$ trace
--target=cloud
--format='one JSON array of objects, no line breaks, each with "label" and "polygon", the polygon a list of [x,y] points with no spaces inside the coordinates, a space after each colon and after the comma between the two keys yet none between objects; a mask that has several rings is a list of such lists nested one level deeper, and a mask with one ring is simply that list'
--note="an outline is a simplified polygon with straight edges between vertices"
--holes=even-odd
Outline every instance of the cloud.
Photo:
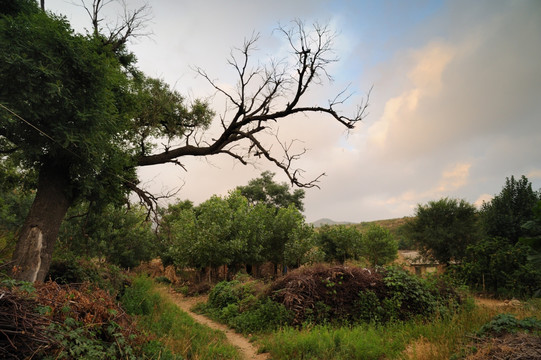
[{"label": "cloud", "polygon": [[493,197],[493,195],[487,194],[481,194],[473,203],[479,210],[483,204],[483,203],[487,203],[491,201]]},{"label": "cloud", "polygon": [[440,184],[437,189],[438,192],[443,194],[455,191],[467,185],[469,175],[469,171],[471,167],[472,163],[458,163],[450,169],[443,172],[442,177]]},{"label": "cloud", "polygon": [[526,175],[528,179],[532,180],[533,179],[541,179],[541,169],[536,169],[532,170]]},{"label": "cloud", "polygon": [[[193,97],[210,95],[213,91],[202,79],[195,79],[189,65],[199,65],[222,84],[234,85],[235,77],[225,62],[231,47],[242,45],[242,40],[254,30],[262,33],[257,60],[271,55],[282,56],[284,45],[272,31],[279,21],[285,23],[297,17],[310,24],[312,20],[329,21],[338,32],[337,55],[341,60],[330,69],[336,81],[311,90],[306,104],[323,103],[351,82],[351,89],[357,92],[343,108],[346,112],[351,110],[373,84],[368,117],[349,134],[337,123],[320,115],[300,116],[279,122],[279,134],[287,141],[298,139],[304,141],[295,143],[295,150],[310,149],[296,165],[308,171],[304,174],[308,181],[323,171],[328,175],[320,180],[321,190],[308,189],[305,204],[309,221],[326,216],[338,220],[363,221],[411,215],[416,205],[446,196],[460,198],[479,204],[499,191],[507,176],[526,174],[536,189],[541,186],[538,149],[541,139],[541,100],[541,65],[540,21],[541,1],[469,1],[417,2],[389,6],[386,2],[310,1],[249,2],[245,1],[182,2],[161,0],[153,3],[155,22],[151,27],[154,33],[152,41],[142,40],[133,47],[143,71],[177,85],[178,90]],[[179,197],[201,202],[214,193],[221,195],[268,169],[277,173],[276,180],[287,180],[276,168],[263,161],[255,167],[245,167],[224,156],[207,159],[184,159],[189,173],[174,167],[141,169],[142,177],[152,180],[152,187],[159,191],[185,181]],[[224,108],[223,101],[215,99],[217,113]],[[50,6],[56,2],[67,8],[63,0],[50,0]]]}]

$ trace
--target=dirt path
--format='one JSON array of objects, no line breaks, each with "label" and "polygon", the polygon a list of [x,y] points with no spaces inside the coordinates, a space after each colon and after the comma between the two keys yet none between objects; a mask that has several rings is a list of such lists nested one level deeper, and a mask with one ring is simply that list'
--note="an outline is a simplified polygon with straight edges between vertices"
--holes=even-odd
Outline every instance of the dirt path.
[{"label": "dirt path", "polygon": [[268,353],[258,354],[257,350],[248,339],[229,328],[225,325],[215,322],[202,315],[196,314],[190,310],[194,305],[200,302],[204,302],[207,300],[207,296],[191,297],[185,297],[180,294],[168,291],[167,293],[174,302],[176,304],[184,311],[188,313],[196,322],[203,324],[213,329],[219,330],[224,332],[229,342],[238,348],[240,352],[246,360],[267,360],[270,358]]}]

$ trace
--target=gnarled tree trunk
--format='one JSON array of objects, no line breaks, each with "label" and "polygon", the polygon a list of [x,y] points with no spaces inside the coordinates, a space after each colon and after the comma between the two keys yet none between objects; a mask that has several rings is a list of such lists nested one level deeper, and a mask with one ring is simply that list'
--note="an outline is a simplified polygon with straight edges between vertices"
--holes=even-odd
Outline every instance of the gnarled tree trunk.
[{"label": "gnarled tree trunk", "polygon": [[15,279],[33,282],[44,281],[50,266],[53,251],[61,223],[72,202],[71,198],[67,193],[69,182],[68,168],[44,164],[40,170],[37,192],[29,213],[21,230],[13,257],[12,275]]}]

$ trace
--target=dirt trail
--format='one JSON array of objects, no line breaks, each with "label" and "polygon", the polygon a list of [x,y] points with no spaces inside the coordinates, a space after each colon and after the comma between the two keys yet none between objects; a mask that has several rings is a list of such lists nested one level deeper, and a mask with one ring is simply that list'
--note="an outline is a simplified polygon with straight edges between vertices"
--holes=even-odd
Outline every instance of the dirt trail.
[{"label": "dirt trail", "polygon": [[247,360],[268,360],[270,358],[268,353],[258,354],[257,348],[252,345],[247,338],[237,333],[233,330],[222,324],[213,321],[204,316],[195,313],[190,310],[194,305],[200,302],[204,302],[207,300],[207,296],[191,297],[185,297],[180,294],[169,291],[167,293],[174,302],[176,304],[184,311],[188,313],[196,322],[203,324],[213,329],[219,330],[224,332],[229,342],[238,348],[242,356]]}]

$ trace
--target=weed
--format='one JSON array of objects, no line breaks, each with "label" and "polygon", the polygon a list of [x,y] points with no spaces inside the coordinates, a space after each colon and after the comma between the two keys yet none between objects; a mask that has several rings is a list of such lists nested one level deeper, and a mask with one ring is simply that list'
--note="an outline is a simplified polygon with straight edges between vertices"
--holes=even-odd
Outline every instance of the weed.
[{"label": "weed", "polygon": [[530,332],[536,334],[541,334],[541,321],[536,319],[535,317],[530,317],[519,320],[512,314],[504,313],[496,316],[489,322],[482,326],[477,335],[486,336],[486,335],[497,336],[506,333],[515,333],[519,331]]}]

